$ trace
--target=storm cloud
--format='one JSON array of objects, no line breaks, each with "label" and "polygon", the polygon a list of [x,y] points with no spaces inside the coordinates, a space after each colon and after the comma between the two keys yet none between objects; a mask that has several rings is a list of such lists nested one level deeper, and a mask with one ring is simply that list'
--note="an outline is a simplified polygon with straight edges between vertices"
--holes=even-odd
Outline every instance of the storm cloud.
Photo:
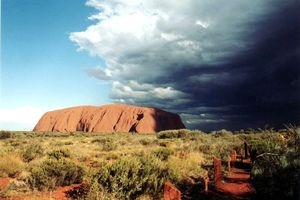
[{"label": "storm cloud", "polygon": [[86,4],[95,8],[96,12],[88,18],[96,22],[83,31],[70,33],[70,39],[77,44],[79,50],[84,50],[105,61],[105,65],[87,70],[89,75],[101,80],[110,82],[112,90],[110,96],[114,102],[156,107],[179,113],[188,128],[208,130],[223,128],[233,129],[262,127],[267,124],[277,127],[285,123],[298,123],[300,118],[300,25],[299,2],[294,0],[281,1],[277,0],[258,0],[248,1],[234,0],[230,1],[210,0],[165,1],[159,0],[110,1],[106,0],[89,0]]}]

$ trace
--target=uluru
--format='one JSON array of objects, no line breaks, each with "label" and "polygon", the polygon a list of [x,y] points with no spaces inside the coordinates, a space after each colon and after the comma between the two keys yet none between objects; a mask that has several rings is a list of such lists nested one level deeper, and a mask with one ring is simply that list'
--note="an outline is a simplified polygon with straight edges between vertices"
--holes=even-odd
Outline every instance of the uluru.
[{"label": "uluru", "polygon": [[92,132],[125,132],[148,133],[153,133],[164,130],[181,129],[185,127],[181,120],[180,116],[177,114],[161,110],[156,108],[152,108],[121,104],[111,104],[113,105],[97,106],[81,106],[68,108],[46,112],[41,118],[32,131],[71,132],[77,131]]}]

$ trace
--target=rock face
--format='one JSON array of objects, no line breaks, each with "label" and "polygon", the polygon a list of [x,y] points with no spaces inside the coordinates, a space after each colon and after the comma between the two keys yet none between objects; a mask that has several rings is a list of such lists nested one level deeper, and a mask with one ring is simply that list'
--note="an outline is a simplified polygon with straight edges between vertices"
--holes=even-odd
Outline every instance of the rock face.
[{"label": "rock face", "polygon": [[32,131],[42,131],[65,132],[81,131],[88,132],[126,132],[149,133],[153,133],[164,130],[177,129],[181,129],[185,127],[180,118],[179,115],[154,108],[150,108],[134,106],[122,104],[115,104],[98,107],[94,106],[83,106],[75,107],[52,111],[45,113]]}]

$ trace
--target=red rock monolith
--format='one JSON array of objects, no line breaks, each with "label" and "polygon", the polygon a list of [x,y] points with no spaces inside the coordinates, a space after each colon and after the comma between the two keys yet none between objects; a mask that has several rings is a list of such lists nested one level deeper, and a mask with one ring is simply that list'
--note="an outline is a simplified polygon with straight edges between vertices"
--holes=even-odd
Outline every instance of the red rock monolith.
[{"label": "red rock monolith", "polygon": [[78,131],[91,132],[125,132],[148,133],[153,133],[164,130],[179,129],[185,128],[185,127],[181,120],[179,115],[154,108],[149,108],[129,105],[121,104],[115,104],[98,107],[94,106],[82,106],[69,108],[48,112],[44,114],[33,130],[34,131],[70,132]]},{"label": "red rock monolith", "polygon": [[181,200],[181,193],[172,183],[168,182],[166,182],[164,186],[164,200]]},{"label": "red rock monolith", "polygon": [[222,174],[221,161],[220,159],[214,158],[214,163],[213,161],[214,165],[214,183],[217,184],[221,182],[222,178]]}]

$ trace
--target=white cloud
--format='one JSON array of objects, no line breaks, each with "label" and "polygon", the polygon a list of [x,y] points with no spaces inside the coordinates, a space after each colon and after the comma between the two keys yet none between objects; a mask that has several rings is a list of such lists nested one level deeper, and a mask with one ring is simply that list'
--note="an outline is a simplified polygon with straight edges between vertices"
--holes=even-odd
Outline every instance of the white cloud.
[{"label": "white cloud", "polygon": [[196,124],[206,124],[215,123],[226,122],[227,120],[228,119],[221,118],[214,115],[208,114],[199,114],[201,115],[191,114],[183,113],[179,115],[181,116],[181,117],[187,124],[191,125]]},{"label": "white cloud", "polygon": [[89,68],[85,69],[86,73],[90,76],[96,78],[100,80],[110,80],[111,78],[111,77],[110,73],[108,69],[104,69],[99,67],[94,67],[96,68]]},{"label": "white cloud", "polygon": [[32,130],[44,112],[40,109],[30,106],[21,106],[23,107],[19,107],[12,109],[0,109],[0,129],[24,130]]},{"label": "white cloud", "polygon": [[172,111],[180,112],[189,109],[186,113],[205,112],[204,116],[200,115],[193,119],[188,119],[189,123],[211,123],[221,121],[226,119],[212,118],[207,112],[226,112],[231,109],[222,102],[221,107],[213,107],[222,99],[213,99],[221,95],[211,95],[212,99],[207,99],[211,84],[214,88],[213,92],[219,92],[218,87],[226,85],[234,81],[243,80],[242,73],[237,78],[227,70],[236,68],[227,64],[239,54],[246,54],[254,45],[254,40],[248,40],[249,35],[253,34],[254,28],[258,21],[276,7],[273,0],[256,0],[248,1],[234,0],[226,2],[226,7],[222,0],[192,0],[180,1],[158,0],[88,0],[86,4],[96,9],[96,13],[88,18],[94,22],[84,30],[71,33],[69,38],[78,46],[78,50],[84,50],[91,54],[99,57],[105,61],[106,67],[88,70],[88,74],[99,79],[108,81],[112,84],[111,98],[116,102],[155,106]]},{"label": "white cloud", "polygon": [[182,36],[180,35],[178,35],[170,33],[161,33],[161,37],[167,41],[172,41],[177,40],[182,38]]},{"label": "white cloud", "polygon": [[112,92],[111,96],[115,99],[117,99],[122,102],[126,101],[126,99],[132,99],[131,102],[135,102],[134,99],[138,101],[146,100],[150,98],[151,101],[164,100],[168,99],[183,98],[186,96],[183,92],[178,91],[171,87],[156,87],[150,84],[141,84],[135,81],[131,80],[128,84],[123,84],[115,80],[112,84]]},{"label": "white cloud", "polygon": [[217,63],[222,61],[229,56],[244,49],[249,43],[249,41],[241,39],[243,32],[243,26],[238,25],[252,22],[255,17],[265,11],[268,1],[263,1],[257,0],[251,1],[241,1],[235,0],[227,3],[227,6],[220,6],[221,1],[197,0],[190,0],[183,2],[179,1],[155,0],[88,0],[87,5],[95,8],[99,12],[89,17],[89,18],[96,21],[94,25],[89,26],[85,31],[70,33],[70,39],[77,44],[80,50],[86,50],[92,55],[97,55],[106,61],[107,68],[111,73],[113,79],[121,82],[123,79],[128,80],[138,77],[139,81],[149,81],[161,78],[163,74],[167,74],[171,70],[178,68],[183,68],[190,65],[198,66]]},{"label": "white cloud", "polygon": [[197,25],[201,26],[201,27],[206,29],[207,28],[209,27],[209,23],[208,22],[200,21],[202,20],[198,20],[194,23]]}]

